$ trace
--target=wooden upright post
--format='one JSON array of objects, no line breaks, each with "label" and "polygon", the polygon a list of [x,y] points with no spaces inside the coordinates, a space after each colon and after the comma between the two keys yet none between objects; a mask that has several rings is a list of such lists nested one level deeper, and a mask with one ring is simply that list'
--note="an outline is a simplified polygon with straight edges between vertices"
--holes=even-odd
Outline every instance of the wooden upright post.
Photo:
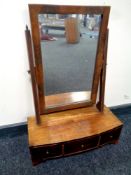
[{"label": "wooden upright post", "polygon": [[26,38],[27,45],[28,55],[29,63],[30,71],[29,71],[31,75],[32,88],[33,92],[34,103],[35,109],[36,120],[37,124],[40,124],[41,120],[40,122],[40,114],[39,105],[40,107],[39,103],[38,90],[36,78],[36,76],[34,64],[33,55],[32,43],[31,39],[30,30],[29,31],[28,26],[26,26],[25,34]]},{"label": "wooden upright post", "polygon": [[96,105],[100,112],[103,112],[104,108],[104,101],[105,87],[106,74],[106,70],[107,58],[107,53],[108,43],[108,39],[109,29],[107,29],[106,36],[105,45],[103,57],[103,64],[100,76],[100,89],[99,96],[99,100],[97,104],[98,105]]}]

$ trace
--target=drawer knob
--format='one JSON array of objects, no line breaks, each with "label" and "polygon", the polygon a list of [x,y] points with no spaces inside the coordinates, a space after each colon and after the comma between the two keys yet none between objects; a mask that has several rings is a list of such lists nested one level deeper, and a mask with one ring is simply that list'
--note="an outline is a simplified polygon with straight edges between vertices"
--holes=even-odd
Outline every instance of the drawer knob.
[{"label": "drawer knob", "polygon": [[110,134],[110,138],[113,138],[112,134],[111,136]]},{"label": "drawer knob", "polygon": [[46,154],[49,154],[49,151],[47,149]]},{"label": "drawer knob", "polygon": [[81,148],[84,148],[84,145],[82,143]]}]

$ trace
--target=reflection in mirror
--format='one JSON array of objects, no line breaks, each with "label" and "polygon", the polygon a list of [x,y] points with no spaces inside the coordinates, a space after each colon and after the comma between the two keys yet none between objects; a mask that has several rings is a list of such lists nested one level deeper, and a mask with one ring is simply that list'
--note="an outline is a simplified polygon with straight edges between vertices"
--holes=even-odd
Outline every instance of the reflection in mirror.
[{"label": "reflection in mirror", "polygon": [[100,29],[101,15],[95,15],[72,14],[39,14],[38,18],[39,24],[41,44],[42,59],[43,63],[44,71],[45,93],[45,97],[46,107],[62,105],[66,104],[75,103],[81,101],[90,101],[95,63],[99,33]]}]

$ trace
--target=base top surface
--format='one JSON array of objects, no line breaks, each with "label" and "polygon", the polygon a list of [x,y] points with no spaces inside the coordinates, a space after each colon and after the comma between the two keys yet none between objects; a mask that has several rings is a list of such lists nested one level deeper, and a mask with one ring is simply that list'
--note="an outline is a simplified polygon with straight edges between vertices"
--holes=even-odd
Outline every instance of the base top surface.
[{"label": "base top surface", "polygon": [[82,138],[89,137],[111,130],[122,125],[122,123],[109,109],[105,107],[104,112],[99,112],[97,108],[94,105],[93,107],[74,109],[61,112],[53,113],[41,116],[41,124],[37,126],[36,122],[35,117],[29,117],[28,120],[28,128],[29,146],[36,146],[52,144],[69,141]]}]

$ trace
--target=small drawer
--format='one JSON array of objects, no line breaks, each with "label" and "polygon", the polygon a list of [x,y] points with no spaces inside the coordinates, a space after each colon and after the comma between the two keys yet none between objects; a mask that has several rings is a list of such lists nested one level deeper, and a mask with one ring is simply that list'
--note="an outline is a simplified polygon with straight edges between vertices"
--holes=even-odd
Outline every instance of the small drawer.
[{"label": "small drawer", "polygon": [[34,147],[36,148],[32,147],[30,150],[32,157],[32,158],[36,159],[38,159],[36,158],[41,159],[39,158],[44,159],[56,157],[60,157],[58,156],[62,155],[62,146],[60,145],[50,145],[52,146]]},{"label": "small drawer", "polygon": [[120,128],[114,129],[110,131],[106,132],[102,134],[101,133],[100,145],[102,145],[115,142],[116,141],[120,138],[119,137],[121,130],[121,126]]},{"label": "small drawer", "polygon": [[98,136],[94,136],[96,137],[82,139],[78,140],[76,140],[69,142],[65,143],[64,150],[65,155],[67,154],[71,154],[79,152],[86,150],[87,150],[97,147],[98,142],[99,138]]}]

